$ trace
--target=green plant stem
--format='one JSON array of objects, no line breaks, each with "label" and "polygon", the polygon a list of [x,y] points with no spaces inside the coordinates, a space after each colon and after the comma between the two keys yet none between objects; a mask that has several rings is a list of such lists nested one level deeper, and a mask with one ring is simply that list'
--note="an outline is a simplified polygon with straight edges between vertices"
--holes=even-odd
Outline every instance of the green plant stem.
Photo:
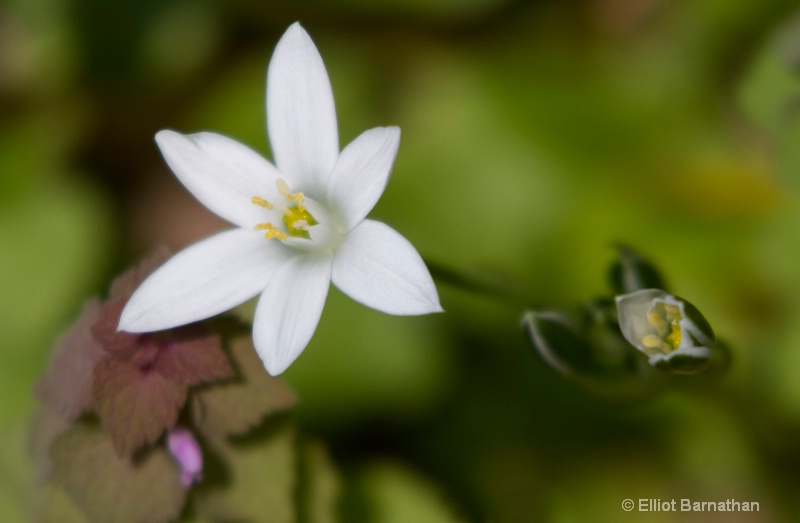
[{"label": "green plant stem", "polygon": [[480,294],[523,307],[528,304],[527,294],[522,286],[512,281],[510,277],[497,271],[459,269],[425,258],[425,262],[433,277],[437,282],[447,284],[473,293]]}]

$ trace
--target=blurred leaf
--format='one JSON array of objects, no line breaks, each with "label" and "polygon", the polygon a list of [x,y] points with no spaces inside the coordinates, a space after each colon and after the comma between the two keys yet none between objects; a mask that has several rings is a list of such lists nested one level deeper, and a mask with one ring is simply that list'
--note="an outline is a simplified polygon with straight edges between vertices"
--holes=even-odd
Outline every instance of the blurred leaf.
[{"label": "blurred leaf", "polygon": [[371,507],[372,516],[370,520],[376,523],[451,523],[464,521],[456,515],[454,508],[448,504],[435,484],[404,466],[392,461],[370,466],[364,473],[361,479]]},{"label": "blurred leaf", "polygon": [[38,523],[90,523],[90,521],[85,513],[77,506],[75,502],[65,491],[60,485],[49,484],[38,490],[39,499],[32,520]]},{"label": "blurred leaf", "polygon": [[221,347],[220,337],[212,332],[206,324],[193,324],[171,330],[159,339],[160,350],[155,365],[155,370],[163,376],[177,383],[190,386],[232,377],[234,373],[227,356]]},{"label": "blurred leaf", "polygon": [[141,446],[148,443],[152,444],[162,435],[165,430],[174,426],[177,420],[179,412],[186,400],[187,387],[169,380],[159,373],[147,367],[143,369],[131,363],[116,359],[110,359],[98,364],[95,369],[93,389],[97,412],[101,419],[104,427],[109,433],[120,456],[129,456]]},{"label": "blurred leaf", "polygon": [[114,300],[120,298],[127,298],[131,296],[145,279],[170,258],[171,251],[165,247],[159,247],[151,254],[121,275],[115,278],[110,285],[109,294],[109,300]]},{"label": "blurred leaf", "polygon": [[57,343],[44,376],[37,385],[35,390],[38,398],[45,403],[47,407],[70,421],[76,420],[81,414],[91,410],[94,404],[92,392],[94,366],[108,355],[92,336],[91,327],[97,320],[100,309],[99,299],[92,299],[85,304],[82,312],[76,323]]},{"label": "blurred leaf", "polygon": [[789,115],[797,110],[800,97],[800,15],[779,27],[758,53],[739,87],[739,101],[748,116],[764,128],[773,132],[780,132]]},{"label": "blurred leaf", "polygon": [[179,484],[177,467],[165,451],[159,448],[147,453],[135,462],[127,457],[120,458],[115,452],[111,439],[97,427],[77,425],[57,439],[52,449],[56,470],[56,476],[73,499],[86,513],[92,521],[99,523],[127,523],[134,521],[153,523],[168,522],[178,517],[185,500],[185,491]]},{"label": "blurred leaf", "polygon": [[796,105],[787,117],[783,127],[777,138],[777,161],[776,168],[781,180],[787,188],[796,192],[800,190],[800,147],[797,146],[800,144],[800,97],[799,95]]},{"label": "blurred leaf", "polygon": [[128,359],[135,355],[137,351],[145,345],[142,341],[144,339],[142,334],[123,331],[118,330],[120,316],[127,302],[127,298],[117,298],[105,302],[100,309],[97,320],[91,327],[91,333],[94,339],[101,344],[102,348],[109,354],[117,358]]},{"label": "blurred leaf", "polygon": [[523,325],[528,334],[530,343],[546,363],[559,372],[566,375],[576,373],[581,374],[585,373],[593,374],[597,367],[592,348],[579,331],[565,315],[557,311],[547,310],[528,310],[523,317]]},{"label": "blurred leaf", "polygon": [[342,492],[342,480],[338,472],[335,468],[323,444],[315,441],[307,443],[303,446],[302,463],[303,468],[300,477],[302,481],[300,488],[300,509],[302,516],[301,521],[308,523],[335,523],[339,522],[338,508]]},{"label": "blurred leaf", "polygon": [[29,432],[27,436],[27,450],[34,467],[35,480],[38,485],[42,485],[49,480],[53,472],[53,466],[50,448],[55,439],[71,427],[73,423],[45,408],[35,413],[28,428]]},{"label": "blurred leaf", "polygon": [[296,404],[297,398],[291,389],[279,378],[270,376],[266,371],[252,344],[251,338],[249,334],[241,335],[230,341],[230,353],[238,372],[237,378],[197,389],[193,394],[193,400],[191,404],[192,417],[199,430],[208,435],[218,438],[224,435],[242,435],[263,420],[266,416],[289,409]]},{"label": "blurred leaf", "polygon": [[759,52],[739,87],[738,97],[741,107],[752,120],[770,132],[776,144],[777,171],[782,180],[793,190],[800,190],[800,156],[797,145],[800,135],[800,15],[796,15],[777,29]]},{"label": "blurred leaf", "polygon": [[296,476],[295,431],[289,424],[265,426],[263,431],[246,441],[234,442],[218,441],[214,447],[221,455],[227,468],[229,481],[219,487],[204,489],[202,484],[196,499],[196,512],[200,517],[213,521],[245,521],[255,523],[292,523],[296,520],[295,508]]},{"label": "blurred leaf", "polygon": [[618,254],[609,271],[609,277],[613,291],[618,294],[624,294],[643,289],[652,288],[666,290],[667,288],[663,278],[654,264],[635,251],[622,245],[617,245]]}]

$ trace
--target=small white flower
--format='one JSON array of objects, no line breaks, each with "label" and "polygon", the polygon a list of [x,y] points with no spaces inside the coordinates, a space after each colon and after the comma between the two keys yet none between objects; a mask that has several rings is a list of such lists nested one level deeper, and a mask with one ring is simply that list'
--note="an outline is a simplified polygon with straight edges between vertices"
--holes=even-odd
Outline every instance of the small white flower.
[{"label": "small white flower", "polygon": [[710,347],[715,343],[714,334],[709,324],[698,310],[690,303],[659,289],[645,289],[616,297],[619,326],[626,340],[648,356],[651,365],[666,371],[682,373],[693,373],[704,369],[712,355]]},{"label": "small white flower", "polygon": [[156,135],[157,144],[174,174],[201,203],[239,228],[217,234],[184,249],[148,278],[133,295],[121,315],[119,329],[131,332],[147,332],[175,327],[217,315],[261,293],[253,322],[254,343],[270,375],[281,374],[303,351],[316,329],[331,282],[358,302],[383,312],[399,315],[415,315],[442,311],[436,288],[421,257],[407,240],[385,224],[365,219],[385,189],[399,145],[400,131],[397,127],[368,129],[339,153],[337,123],[331,86],[322,59],[307,33],[297,22],[288,29],[276,47],[267,75],[267,124],[276,167],[246,146],[213,132],[184,135],[166,129]]}]

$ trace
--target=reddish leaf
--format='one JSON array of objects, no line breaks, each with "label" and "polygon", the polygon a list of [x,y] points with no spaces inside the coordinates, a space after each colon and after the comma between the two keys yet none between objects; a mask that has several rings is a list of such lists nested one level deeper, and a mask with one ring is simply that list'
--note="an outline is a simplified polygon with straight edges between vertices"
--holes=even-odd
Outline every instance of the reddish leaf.
[{"label": "reddish leaf", "polygon": [[165,430],[174,426],[177,420],[179,412],[186,399],[187,387],[171,381],[149,367],[141,368],[129,362],[116,359],[111,359],[100,363],[95,367],[93,390],[96,410],[105,428],[109,433],[120,456],[130,455],[142,445],[155,442]]},{"label": "reddish leaf", "polygon": [[130,297],[144,280],[171,256],[170,250],[165,247],[161,247],[141,262],[118,277],[112,282],[109,292],[109,299],[126,298]]},{"label": "reddish leaf", "polygon": [[142,339],[143,335],[118,331],[117,330],[122,310],[127,302],[127,298],[118,298],[105,303],[102,307],[95,323],[90,329],[94,338],[107,352],[115,356],[123,358],[128,358],[136,352],[143,341]]},{"label": "reddish leaf", "polygon": [[74,420],[92,408],[93,404],[92,390],[93,370],[96,364],[107,356],[100,345],[92,338],[91,327],[96,321],[101,307],[98,299],[92,299],[84,305],[83,311],[76,323],[61,339],[57,344],[45,374],[35,389],[36,396],[50,409],[68,420]]},{"label": "reddish leaf", "polygon": [[133,461],[127,457],[120,457],[116,454],[111,441],[99,428],[82,425],[77,425],[58,438],[52,447],[52,456],[55,467],[56,478],[74,501],[86,514],[90,521],[105,523],[159,523],[176,520],[185,502],[186,492],[180,485],[178,468],[165,451],[159,448],[147,453],[139,460]]},{"label": "reddish leaf", "polygon": [[251,337],[248,335],[235,337],[230,344],[231,355],[239,371],[237,379],[218,383],[198,389],[191,406],[193,419],[196,426],[208,436],[214,438],[245,433],[268,415],[289,409],[296,404],[297,398],[291,389],[279,378],[270,376],[266,371],[252,344]]},{"label": "reddish leaf", "polygon": [[222,349],[219,337],[200,325],[192,325],[171,331],[168,335],[160,340],[159,345],[160,350],[155,365],[155,369],[164,376],[175,382],[191,386],[196,384],[229,378],[235,374],[225,353]]}]

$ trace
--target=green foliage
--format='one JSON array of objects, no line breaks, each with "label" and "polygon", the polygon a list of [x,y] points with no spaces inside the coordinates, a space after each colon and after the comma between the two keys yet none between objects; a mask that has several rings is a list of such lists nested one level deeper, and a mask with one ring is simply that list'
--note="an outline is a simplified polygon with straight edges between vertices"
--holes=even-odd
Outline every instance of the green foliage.
[{"label": "green foliage", "polygon": [[[87,506],[97,504],[95,519],[115,521],[107,502],[93,497],[137,488],[159,470],[175,481],[137,506],[126,493],[119,502],[150,521],[176,514],[184,521],[360,521],[354,505],[379,521],[619,521],[622,498],[744,498],[762,501],[762,519],[797,521],[800,343],[799,208],[800,132],[796,2],[790,0],[685,2],[559,1],[274,2],[100,2],[11,0],[0,17],[0,348],[0,521],[86,522]],[[266,63],[281,31],[299,19],[318,44],[333,79],[344,144],[361,128],[398,124],[404,132],[392,179],[372,217],[397,226],[428,258],[513,292],[507,302],[465,292],[453,278],[438,284],[446,314],[431,319],[382,316],[332,292],[313,343],[282,380],[268,377],[244,334],[218,326],[233,376],[193,384],[216,363],[179,357],[198,366],[167,371],[188,389],[177,420],[195,428],[207,462],[203,481],[189,488],[187,501],[176,509],[177,470],[158,436],[141,461],[121,459],[93,413],[92,372],[101,357],[82,328],[67,329],[87,297],[105,287],[112,270],[162,241],[176,248],[223,228],[180,192],[157,153],[151,136],[160,128],[221,131],[264,151],[263,87]],[[729,343],[733,361],[720,350],[700,377],[669,376],[654,369],[612,329],[617,319],[601,276],[619,240],[643,249],[670,278],[670,292],[692,299]],[[547,339],[569,337],[576,350],[559,355],[583,376],[593,368],[604,378],[574,385],[544,364],[519,331],[519,297],[532,307]],[[658,284],[651,260],[614,256],[613,293]],[[544,304],[563,310],[594,295],[568,323],[545,321]],[[36,393],[52,416],[27,429]],[[127,296],[137,285],[129,281],[110,293],[111,299]],[[57,438],[59,472],[54,478],[49,452]],[[55,346],[49,366],[65,372],[47,373],[46,349]],[[82,467],[97,471],[97,479],[78,474]],[[277,415],[298,403],[292,417]],[[87,352],[61,351],[78,344]]]},{"label": "green foliage", "polygon": [[258,425],[266,416],[290,409],[297,401],[295,394],[280,379],[272,377],[267,374],[250,341],[241,336],[232,340],[228,348],[232,359],[237,365],[236,378],[218,383],[213,386],[199,388],[193,398],[191,409],[193,422],[201,430],[212,438],[221,440],[228,436],[242,435]]}]

